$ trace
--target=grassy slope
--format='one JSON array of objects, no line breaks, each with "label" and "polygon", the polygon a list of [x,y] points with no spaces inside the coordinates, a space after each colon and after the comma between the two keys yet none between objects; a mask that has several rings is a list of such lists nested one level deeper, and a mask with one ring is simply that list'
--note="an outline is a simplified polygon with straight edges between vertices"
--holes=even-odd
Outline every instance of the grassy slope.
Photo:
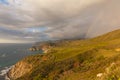
[{"label": "grassy slope", "polygon": [[[48,53],[43,56],[33,55],[35,56],[30,56],[29,58],[25,58],[24,61],[26,61],[30,63],[35,65],[34,69],[28,74],[25,75],[19,79],[17,80],[118,80],[120,77],[120,72],[117,71],[120,70],[119,62],[120,64],[120,52],[115,51],[116,48],[120,48],[120,30],[116,30],[116,31],[111,32],[102,36],[89,40],[82,40],[66,41],[62,42],[61,45],[51,48],[51,52]],[[104,74],[101,78],[97,78],[96,76],[99,72],[100,73]],[[43,60],[40,60],[45,58],[47,58],[47,60],[46,60],[41,63],[38,63]],[[36,61],[36,57],[41,59],[37,59]],[[114,69],[111,71],[112,67]],[[115,63],[114,64],[114,65],[111,64]],[[35,61],[37,62],[34,62]]]}]

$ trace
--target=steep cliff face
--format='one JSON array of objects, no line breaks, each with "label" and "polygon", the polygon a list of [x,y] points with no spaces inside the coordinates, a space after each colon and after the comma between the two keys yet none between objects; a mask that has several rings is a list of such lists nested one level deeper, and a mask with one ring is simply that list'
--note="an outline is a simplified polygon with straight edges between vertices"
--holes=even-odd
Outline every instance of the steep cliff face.
[{"label": "steep cliff face", "polygon": [[[25,57],[25,58],[20,61],[13,66],[12,69],[8,72],[8,76],[11,80],[16,80],[19,79],[21,77],[26,75],[29,75],[31,72],[36,66],[38,66],[39,64],[41,64],[42,61],[45,61],[43,60],[44,57],[43,57],[43,55],[39,55],[38,53],[37,55],[32,55],[32,56]],[[42,58],[43,57],[43,58]]]},{"label": "steep cliff face", "polygon": [[33,67],[32,64],[28,64],[27,62],[21,61],[19,62],[13,66],[13,68],[9,71],[8,75],[10,79],[14,80],[21,77],[22,76],[28,73],[32,70]]},{"label": "steep cliff face", "polygon": [[43,43],[38,43],[33,46],[30,48],[28,49],[31,51],[43,51],[43,53],[48,53],[51,47],[55,46],[55,43],[49,42],[45,42]]}]

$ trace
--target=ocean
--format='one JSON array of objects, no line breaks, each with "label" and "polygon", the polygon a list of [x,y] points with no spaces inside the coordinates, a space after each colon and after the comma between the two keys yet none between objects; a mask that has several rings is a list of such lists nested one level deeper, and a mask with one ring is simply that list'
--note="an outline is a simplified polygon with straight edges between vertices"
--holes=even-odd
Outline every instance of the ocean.
[{"label": "ocean", "polygon": [[5,80],[5,74],[9,69],[9,67],[13,65],[20,60],[25,57],[29,55],[37,54],[34,52],[32,52],[28,50],[32,45],[33,44],[0,44],[0,80]]}]

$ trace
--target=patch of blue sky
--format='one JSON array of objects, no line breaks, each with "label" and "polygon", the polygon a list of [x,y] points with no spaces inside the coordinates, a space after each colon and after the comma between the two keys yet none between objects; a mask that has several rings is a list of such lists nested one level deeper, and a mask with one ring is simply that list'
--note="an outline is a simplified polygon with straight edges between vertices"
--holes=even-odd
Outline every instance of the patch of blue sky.
[{"label": "patch of blue sky", "polygon": [[46,28],[48,27],[34,27],[30,28],[26,28],[26,31],[29,32],[43,32],[48,29]]},{"label": "patch of blue sky", "polygon": [[38,30],[42,32],[43,31],[47,30],[47,27],[41,27],[36,30]]},{"label": "patch of blue sky", "polygon": [[6,5],[10,5],[9,4],[8,0],[0,0],[0,4]]}]

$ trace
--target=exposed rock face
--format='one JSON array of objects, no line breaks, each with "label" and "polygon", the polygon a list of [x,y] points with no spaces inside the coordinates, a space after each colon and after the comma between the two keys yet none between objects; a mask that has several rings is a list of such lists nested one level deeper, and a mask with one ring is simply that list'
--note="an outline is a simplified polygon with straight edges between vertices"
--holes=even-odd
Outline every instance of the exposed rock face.
[{"label": "exposed rock face", "polygon": [[120,52],[120,48],[117,48],[114,50]]},{"label": "exposed rock face", "polygon": [[47,52],[49,51],[51,47],[55,46],[55,43],[49,42],[42,42],[44,43],[37,44],[30,48],[29,50],[32,51],[38,51],[42,50],[44,54],[45,53],[49,53]]},{"label": "exposed rock face", "polygon": [[51,46],[43,46],[42,49],[44,52],[44,53],[48,53],[48,51],[49,51]]},{"label": "exposed rock face", "polygon": [[29,72],[30,72],[33,67],[32,65],[27,63],[28,62],[19,61],[21,62],[18,62],[15,66],[14,64],[13,68],[9,71],[8,76],[10,79],[14,80],[21,77]]}]

